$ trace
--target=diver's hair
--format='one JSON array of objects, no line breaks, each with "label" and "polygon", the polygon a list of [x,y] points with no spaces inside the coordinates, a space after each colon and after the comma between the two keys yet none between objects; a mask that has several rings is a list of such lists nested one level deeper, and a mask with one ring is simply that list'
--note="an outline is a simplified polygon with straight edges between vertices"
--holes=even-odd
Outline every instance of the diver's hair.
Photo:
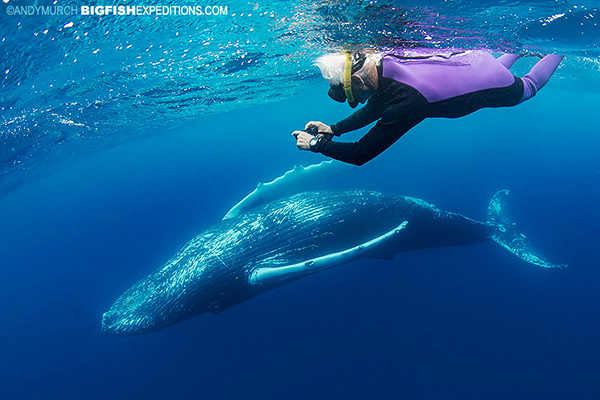
[{"label": "diver's hair", "polygon": [[[346,54],[341,52],[333,53],[326,54],[318,58],[314,63],[320,70],[323,77],[332,85],[337,85],[344,82],[344,69]],[[366,59],[363,68],[366,66],[371,64],[378,65],[382,57],[380,53],[369,52],[371,53],[365,53]]]}]

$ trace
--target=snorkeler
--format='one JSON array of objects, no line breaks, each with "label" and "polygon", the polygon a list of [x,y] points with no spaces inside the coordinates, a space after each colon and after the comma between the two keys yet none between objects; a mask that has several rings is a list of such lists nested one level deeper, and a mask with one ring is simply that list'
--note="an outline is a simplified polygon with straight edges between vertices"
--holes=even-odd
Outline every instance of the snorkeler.
[{"label": "snorkeler", "polygon": [[[533,97],[548,81],[564,57],[557,55],[546,55],[522,78],[514,77],[508,69],[523,55],[517,54],[505,54],[498,58],[485,51],[447,51],[427,49],[406,49],[387,53],[335,53],[324,55],[315,61],[323,76],[330,83],[329,96],[339,102],[347,101],[353,109],[361,102],[367,104],[342,121],[330,126],[318,121],[308,122],[304,131],[294,131],[298,149],[310,150],[347,163],[362,165],[380,154],[413,127],[428,117],[458,118],[488,107],[508,107],[517,105]],[[363,127],[376,121],[376,125],[357,142],[339,142],[330,140],[334,137]]]}]

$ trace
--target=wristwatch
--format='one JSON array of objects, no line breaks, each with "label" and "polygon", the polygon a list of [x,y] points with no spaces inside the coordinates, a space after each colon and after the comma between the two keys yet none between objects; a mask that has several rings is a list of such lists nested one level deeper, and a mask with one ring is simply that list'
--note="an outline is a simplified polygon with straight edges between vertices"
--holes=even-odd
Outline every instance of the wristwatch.
[{"label": "wristwatch", "polygon": [[319,142],[320,138],[321,137],[316,136],[312,136],[314,137],[309,141],[310,150],[313,152],[317,152],[317,146]]}]

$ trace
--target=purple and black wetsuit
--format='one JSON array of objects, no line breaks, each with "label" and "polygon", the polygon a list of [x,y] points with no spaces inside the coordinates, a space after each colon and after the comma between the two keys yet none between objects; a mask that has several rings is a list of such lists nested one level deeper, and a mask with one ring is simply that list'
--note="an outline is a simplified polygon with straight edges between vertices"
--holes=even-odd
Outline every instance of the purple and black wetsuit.
[{"label": "purple and black wetsuit", "polygon": [[485,107],[505,107],[514,106],[532,97],[546,83],[561,61],[563,56],[546,56],[523,78],[514,77],[508,69],[521,55],[506,54],[497,59],[486,51],[460,51],[432,54],[430,49],[396,51],[383,57],[379,69],[379,90],[370,97],[366,105],[347,118],[330,127],[336,136],[358,129],[378,120],[375,126],[357,142],[350,143],[321,140],[316,150],[329,157],[352,164],[361,165],[371,160],[396,142],[403,134],[428,117],[438,117],[455,118],[464,116]]}]

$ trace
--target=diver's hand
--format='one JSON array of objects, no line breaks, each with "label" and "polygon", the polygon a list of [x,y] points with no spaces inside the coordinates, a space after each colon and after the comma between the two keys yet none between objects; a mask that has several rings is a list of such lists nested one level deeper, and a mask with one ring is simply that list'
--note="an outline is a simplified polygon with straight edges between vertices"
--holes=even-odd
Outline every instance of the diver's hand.
[{"label": "diver's hand", "polygon": [[305,130],[309,130],[311,128],[315,127],[318,129],[318,133],[331,134],[332,136],[333,132],[331,128],[331,127],[319,121],[311,121],[306,124],[305,129]]},{"label": "diver's hand", "polygon": [[304,131],[295,131],[291,134],[295,137],[297,141],[297,145],[298,149],[303,150],[310,150],[310,141],[314,136]]}]

